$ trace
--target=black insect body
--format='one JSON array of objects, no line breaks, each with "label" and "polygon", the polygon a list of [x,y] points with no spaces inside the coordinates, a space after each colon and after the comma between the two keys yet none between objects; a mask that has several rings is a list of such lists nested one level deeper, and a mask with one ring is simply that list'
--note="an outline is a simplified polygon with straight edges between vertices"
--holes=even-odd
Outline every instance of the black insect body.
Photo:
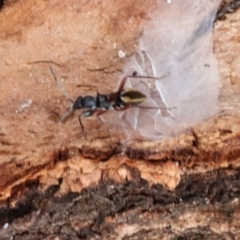
[{"label": "black insect body", "polygon": [[111,104],[107,101],[111,98],[110,97],[109,95],[103,95],[98,93],[96,97],[90,96],[84,96],[86,97],[79,96],[73,104],[72,108],[74,109],[72,110],[83,109],[89,109],[89,111],[95,110],[97,109],[101,109],[110,110]]},{"label": "black insect body", "polygon": [[60,121],[63,122],[76,110],[83,110],[79,117],[79,121],[84,137],[86,137],[81,119],[82,116],[87,117],[92,116],[94,113],[98,117],[106,112],[110,110],[123,111],[127,109],[132,107],[136,107],[148,109],[162,109],[154,107],[142,106],[137,106],[146,100],[146,96],[142,93],[136,90],[130,89],[123,89],[126,82],[127,78],[137,78],[158,79],[160,78],[141,76],[137,76],[134,74],[131,76],[125,76],[121,82],[117,91],[109,94],[100,94],[98,91],[96,96],[78,96],[74,102],[72,99],[66,92],[56,77],[50,65],[50,69],[53,75],[56,82],[61,89],[64,94],[72,103],[72,107],[64,115]]}]

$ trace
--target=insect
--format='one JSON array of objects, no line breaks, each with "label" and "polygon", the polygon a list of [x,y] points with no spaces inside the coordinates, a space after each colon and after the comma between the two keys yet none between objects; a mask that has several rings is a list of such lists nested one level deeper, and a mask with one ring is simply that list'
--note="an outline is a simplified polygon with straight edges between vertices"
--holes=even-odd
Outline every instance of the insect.
[{"label": "insect", "polygon": [[118,88],[118,90],[109,94],[102,94],[97,91],[96,96],[89,96],[91,95],[83,96],[78,96],[75,101],[70,97],[60,83],[53,71],[52,67],[50,65],[50,70],[57,84],[62,91],[65,96],[72,102],[72,106],[63,116],[59,122],[64,122],[74,111],[79,110],[83,110],[79,117],[79,123],[81,127],[82,133],[86,139],[86,136],[82,122],[80,117],[88,117],[94,114],[102,121],[99,116],[105,113],[110,110],[123,111],[128,109],[134,107],[149,109],[162,109],[158,107],[142,106],[138,106],[146,100],[146,95],[145,95],[139,91],[132,89],[124,89],[125,83],[128,78],[138,78],[157,79],[161,78],[142,76],[137,76],[136,72],[133,73],[133,75],[128,75],[123,78]]}]

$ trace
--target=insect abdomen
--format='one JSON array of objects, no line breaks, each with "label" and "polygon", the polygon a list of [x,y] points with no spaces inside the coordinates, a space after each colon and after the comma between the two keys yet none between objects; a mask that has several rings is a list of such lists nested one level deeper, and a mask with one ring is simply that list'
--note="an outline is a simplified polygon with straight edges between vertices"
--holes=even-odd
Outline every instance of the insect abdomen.
[{"label": "insect abdomen", "polygon": [[138,91],[130,89],[128,89],[123,91],[122,92],[120,96],[121,99],[124,103],[129,104],[137,105],[145,101],[147,96],[142,93]]}]

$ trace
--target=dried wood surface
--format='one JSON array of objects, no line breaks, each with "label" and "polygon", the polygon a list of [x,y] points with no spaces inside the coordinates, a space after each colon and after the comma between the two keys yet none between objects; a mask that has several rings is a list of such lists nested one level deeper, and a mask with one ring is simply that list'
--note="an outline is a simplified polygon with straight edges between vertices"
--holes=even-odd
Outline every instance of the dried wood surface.
[{"label": "dried wood surface", "polygon": [[[1,69],[0,122],[0,211],[0,239],[240,239],[239,214],[240,168],[240,124],[239,108],[240,104],[240,51],[239,47],[240,35],[240,10],[228,15],[224,21],[216,21],[213,34],[214,44],[214,51],[218,60],[222,83],[219,99],[221,112],[176,138],[153,142],[145,140],[123,141],[121,129],[114,124],[110,139],[104,128],[94,118],[84,121],[84,127],[90,131],[86,140],[81,135],[77,117],[71,119],[65,124],[57,123],[69,104],[57,87],[49,70],[49,63],[55,69],[56,75],[62,78],[68,92],[73,96],[77,96],[81,93],[95,94],[97,89],[101,92],[111,92],[116,86],[116,81],[125,60],[118,57],[118,50],[124,49],[128,57],[134,53],[134,46],[142,30],[142,24],[148,17],[148,13],[154,7],[155,1],[116,1],[113,8],[110,0],[98,1],[41,1],[36,1],[10,1],[0,12],[0,40]],[[112,113],[113,124],[117,121]],[[115,49],[111,43],[116,43]]]}]

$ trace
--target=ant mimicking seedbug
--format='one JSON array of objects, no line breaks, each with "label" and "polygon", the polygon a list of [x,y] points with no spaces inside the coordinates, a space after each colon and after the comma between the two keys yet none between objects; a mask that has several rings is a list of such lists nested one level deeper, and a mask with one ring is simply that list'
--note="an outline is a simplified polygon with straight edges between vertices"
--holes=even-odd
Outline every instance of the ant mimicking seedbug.
[{"label": "ant mimicking seedbug", "polygon": [[[97,96],[78,96],[75,101],[69,96],[57,78],[53,71],[52,67],[50,65],[50,70],[57,84],[62,91],[66,98],[72,102],[72,106],[63,116],[59,122],[63,122],[76,110],[83,110],[79,117],[79,123],[81,127],[84,137],[86,137],[83,125],[80,117],[88,117],[94,114],[98,117],[106,112],[110,110],[123,111],[133,107],[136,107],[146,109],[164,109],[160,107],[140,106],[138,105],[142,103],[146,100],[146,95],[145,95],[139,91],[132,89],[124,89],[125,83],[128,78],[136,78],[157,79],[161,78],[154,77],[141,76],[137,76],[137,72],[134,72],[133,75],[128,75],[123,78],[118,88],[118,90],[109,94],[101,94],[97,91]],[[166,109],[172,109],[170,108],[163,108]],[[167,75],[160,77],[162,78]]]}]

